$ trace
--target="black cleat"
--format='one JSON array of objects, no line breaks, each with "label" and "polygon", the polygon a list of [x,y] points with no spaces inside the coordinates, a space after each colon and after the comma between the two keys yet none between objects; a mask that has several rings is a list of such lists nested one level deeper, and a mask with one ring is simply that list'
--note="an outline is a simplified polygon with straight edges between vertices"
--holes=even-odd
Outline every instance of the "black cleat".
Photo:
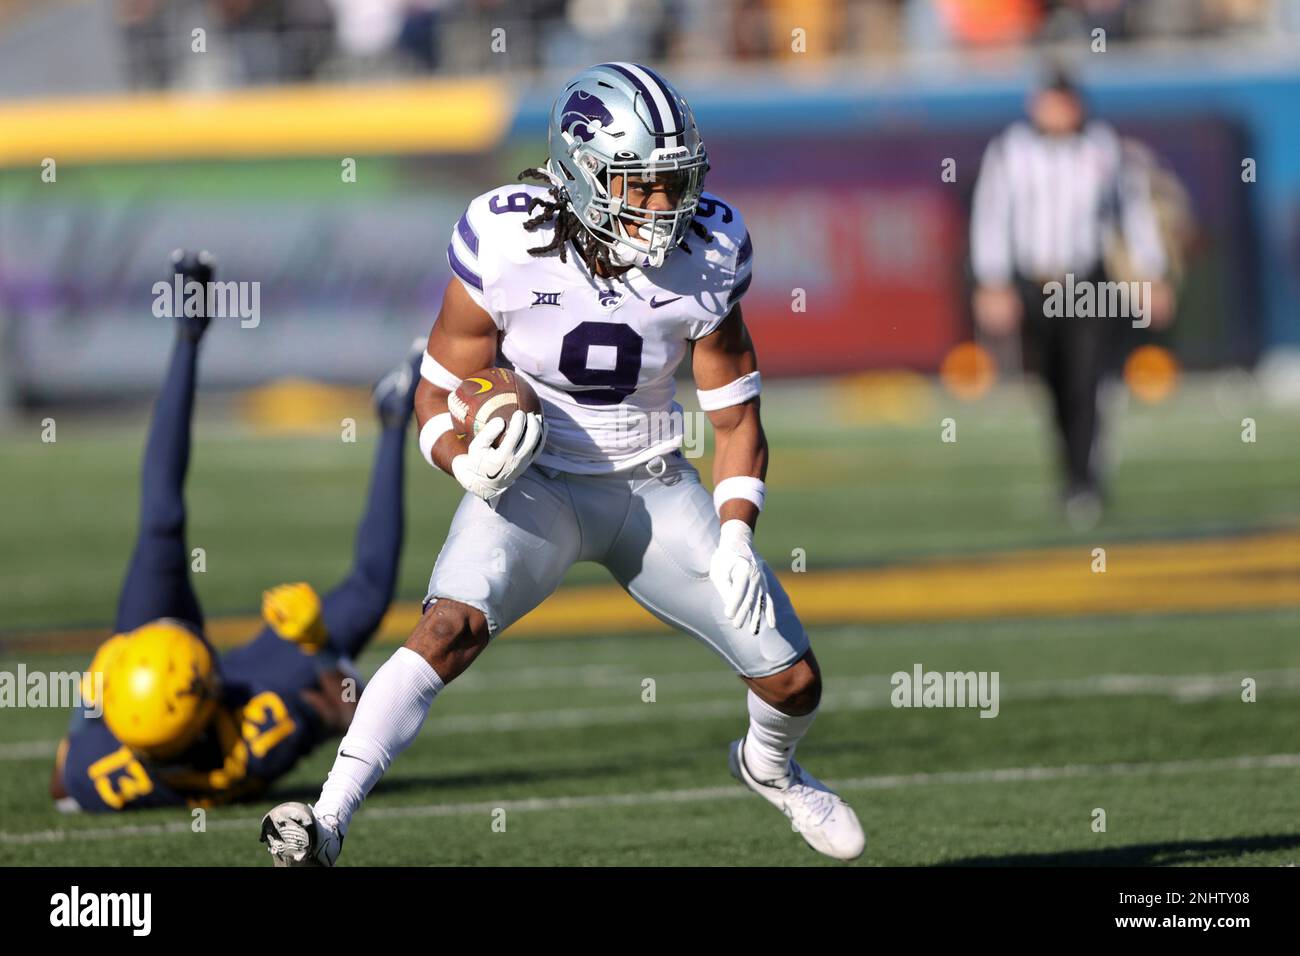
[{"label": "black cleat", "polygon": [[205,289],[199,316],[189,316],[182,314],[175,316],[180,332],[188,339],[195,342],[200,341],[212,318],[206,314],[207,296],[207,284],[213,281],[215,274],[215,259],[205,250],[194,252],[178,248],[171,253],[170,262],[172,273],[181,275],[182,289],[191,281],[201,283]]}]

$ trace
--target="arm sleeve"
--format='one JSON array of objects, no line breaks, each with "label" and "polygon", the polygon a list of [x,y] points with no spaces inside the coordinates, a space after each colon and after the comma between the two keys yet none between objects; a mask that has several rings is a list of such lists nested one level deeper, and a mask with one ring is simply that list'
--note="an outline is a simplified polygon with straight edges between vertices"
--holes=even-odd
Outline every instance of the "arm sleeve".
[{"label": "arm sleeve", "polygon": [[1004,134],[991,142],[985,152],[975,188],[971,220],[971,248],[972,268],[976,281],[981,285],[1006,285],[1013,278],[1013,260],[1011,234],[1011,196],[1005,161],[1006,139]]}]

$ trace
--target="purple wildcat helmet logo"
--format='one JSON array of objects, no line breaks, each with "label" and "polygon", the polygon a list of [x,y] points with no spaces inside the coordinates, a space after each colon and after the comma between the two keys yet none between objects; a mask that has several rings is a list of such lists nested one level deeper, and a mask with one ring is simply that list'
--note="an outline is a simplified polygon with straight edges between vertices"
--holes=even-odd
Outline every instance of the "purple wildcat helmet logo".
[{"label": "purple wildcat helmet logo", "polygon": [[599,98],[592,94],[577,89],[567,100],[561,112],[560,128],[571,135],[585,142],[591,141],[594,135],[587,124],[594,122],[605,128],[614,122],[614,117]]}]

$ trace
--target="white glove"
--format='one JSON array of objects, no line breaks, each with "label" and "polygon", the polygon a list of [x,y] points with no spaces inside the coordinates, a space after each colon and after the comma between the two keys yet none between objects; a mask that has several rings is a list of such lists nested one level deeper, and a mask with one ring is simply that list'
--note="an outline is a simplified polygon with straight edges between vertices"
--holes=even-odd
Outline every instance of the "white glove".
[{"label": "white glove", "polygon": [[775,610],[767,584],[761,560],[753,549],[753,531],[744,521],[732,519],[722,523],[720,543],[711,560],[709,577],[723,598],[724,612],[736,628],[743,628],[757,635],[765,618],[769,627],[776,627]]},{"label": "white glove", "polygon": [[[502,493],[529,465],[544,443],[545,429],[541,414],[516,410],[511,417],[508,428],[503,418],[492,419],[470,442],[468,452],[457,455],[451,462],[452,474],[466,490],[486,501],[490,501]],[[504,429],[505,433],[498,447],[491,446]]]}]

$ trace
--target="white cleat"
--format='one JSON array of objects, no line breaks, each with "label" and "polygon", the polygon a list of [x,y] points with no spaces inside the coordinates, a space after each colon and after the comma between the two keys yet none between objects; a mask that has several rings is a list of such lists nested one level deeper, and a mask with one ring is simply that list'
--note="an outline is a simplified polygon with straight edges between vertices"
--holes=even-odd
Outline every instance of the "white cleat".
[{"label": "white cleat", "polygon": [[864,852],[866,840],[862,827],[851,807],[823,783],[806,772],[792,758],[788,777],[771,785],[757,781],[750,773],[744,762],[742,749],[745,737],[730,743],[729,762],[731,774],[780,810],[790,819],[792,827],[816,851],[838,860],[854,860]]},{"label": "white cleat", "polygon": [[339,855],[343,838],[337,829],[334,817],[318,818],[309,804],[290,802],[279,805],[263,817],[259,841],[266,843],[277,867],[332,867]]}]

